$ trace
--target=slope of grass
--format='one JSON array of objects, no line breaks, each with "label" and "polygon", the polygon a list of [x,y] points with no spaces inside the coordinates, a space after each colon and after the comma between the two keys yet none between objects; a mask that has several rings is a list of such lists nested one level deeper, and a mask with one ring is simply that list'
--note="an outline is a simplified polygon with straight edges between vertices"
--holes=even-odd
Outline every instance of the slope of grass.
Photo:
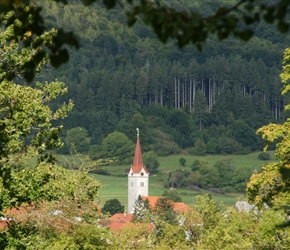
[{"label": "slope of grass", "polygon": [[[159,172],[168,172],[173,171],[178,169],[191,170],[191,166],[194,161],[198,159],[205,159],[211,167],[218,161],[229,159],[231,160],[233,165],[237,167],[243,167],[248,166],[254,169],[260,169],[260,167],[268,163],[276,160],[274,155],[274,151],[267,151],[270,155],[270,161],[263,161],[258,158],[258,154],[262,152],[256,152],[246,155],[211,155],[203,156],[181,155],[172,155],[164,157],[158,157],[158,162],[159,160],[160,165],[158,169]],[[115,165],[111,166],[107,166],[102,168],[108,170],[110,174],[117,175],[122,174],[124,175],[130,167],[130,165]],[[186,162],[185,166],[180,166],[179,160],[181,157],[185,158]]]},{"label": "slope of grass", "polygon": [[[213,165],[217,161],[227,159],[231,159],[233,165],[237,167],[249,166],[254,169],[258,169],[269,162],[275,161],[274,151],[268,151],[271,157],[269,161],[265,161],[259,160],[258,156],[259,152],[252,153],[247,155],[212,155],[202,156],[180,155],[173,155],[165,157],[160,157],[158,158],[160,165],[158,169],[160,173],[173,171],[178,169],[191,170],[191,166],[194,161],[201,158],[205,159],[209,165]],[[119,165],[102,167],[105,169],[112,175],[108,176],[93,174],[94,177],[101,182],[102,188],[100,191],[100,205],[102,206],[108,199],[118,198],[123,205],[127,206],[127,182],[128,182],[126,173],[130,167],[130,164],[127,165]],[[160,181],[158,177],[153,175],[149,177],[149,195],[156,196],[162,195],[166,189]],[[191,206],[195,201],[197,195],[208,193],[207,191],[198,191],[183,189],[178,189],[177,191],[182,198],[182,201]],[[84,161],[86,157],[81,155],[74,156],[66,155],[57,155],[59,162],[64,165],[77,165]],[[225,195],[211,194],[214,199],[219,202],[222,202],[226,205],[233,206],[241,194],[231,194]],[[182,156],[186,159],[186,165],[180,167],[179,160]],[[28,164],[36,164],[36,159],[31,159]]]},{"label": "slope of grass", "polygon": [[175,170],[178,168],[183,168],[179,163],[179,159],[182,157],[186,159],[186,164],[184,168],[185,169],[190,170],[190,168],[193,162],[198,159],[205,159],[208,163],[208,164],[212,166],[217,161],[228,159],[232,161],[233,165],[237,167],[245,167],[245,166],[249,167],[249,166],[253,168],[258,169],[262,166],[267,164],[269,162],[275,161],[274,151],[267,151],[270,155],[270,160],[268,161],[263,161],[258,158],[258,154],[262,152],[256,152],[246,155],[212,155],[202,156],[180,155],[173,155],[165,157],[160,157],[158,158],[160,165],[161,166],[157,169],[160,171],[170,171]]},{"label": "slope of grass", "polygon": [[[127,199],[128,195],[127,184],[128,181],[126,177],[107,176],[101,175],[93,174],[94,177],[101,182],[102,186],[100,193],[100,207],[108,200],[116,198],[126,207],[127,205]],[[208,193],[207,191],[198,191],[183,189],[178,189],[177,191],[181,197],[183,202],[189,205],[193,205],[195,201],[197,195],[200,195]],[[157,176],[151,176],[149,179],[149,195],[154,196],[161,196],[166,189],[162,185],[162,183],[159,183]],[[214,199],[218,202],[223,202],[225,205],[230,206],[234,205],[238,198],[239,194],[223,195],[211,194],[213,199]]]},{"label": "slope of grass", "polygon": [[[180,168],[184,169],[191,170],[191,166],[194,161],[201,158],[205,159],[211,166],[217,161],[227,159],[231,159],[232,163],[237,167],[250,166],[254,169],[257,169],[271,161],[275,161],[274,152],[269,151],[271,157],[269,161],[262,161],[258,159],[259,152],[252,153],[247,155],[216,155],[214,156],[210,155],[202,157],[186,155],[175,155],[164,157],[159,157],[160,166],[158,170],[161,172],[173,171]],[[100,191],[100,205],[102,206],[108,199],[118,198],[123,205],[127,206],[127,183],[126,170],[130,168],[130,166],[108,166],[103,168],[106,169],[115,176],[107,176],[94,174],[94,177],[102,183],[103,187]],[[189,205],[194,204],[197,195],[205,194],[210,192],[203,190],[199,191],[183,189],[178,189],[177,191],[182,198],[183,202]],[[245,198],[243,194],[230,194],[224,195],[220,194],[211,194],[213,199],[226,205],[231,206],[235,204],[238,199]],[[149,176],[149,195],[154,196],[161,196],[166,189],[156,176]],[[180,166],[179,160],[183,156],[186,160],[186,166]],[[122,175],[125,177],[118,177],[118,175]]]}]

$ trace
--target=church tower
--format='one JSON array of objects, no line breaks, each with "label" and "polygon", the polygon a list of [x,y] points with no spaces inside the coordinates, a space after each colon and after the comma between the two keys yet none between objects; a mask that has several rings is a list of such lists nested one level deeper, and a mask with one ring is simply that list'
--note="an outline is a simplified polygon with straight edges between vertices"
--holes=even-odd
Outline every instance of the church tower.
[{"label": "church tower", "polygon": [[139,130],[137,127],[137,140],[136,144],[134,157],[133,164],[128,174],[128,212],[129,214],[133,213],[134,206],[135,202],[138,198],[139,194],[141,196],[148,196],[149,174],[149,173],[144,165],[143,165],[141,148],[140,144],[139,135]]}]

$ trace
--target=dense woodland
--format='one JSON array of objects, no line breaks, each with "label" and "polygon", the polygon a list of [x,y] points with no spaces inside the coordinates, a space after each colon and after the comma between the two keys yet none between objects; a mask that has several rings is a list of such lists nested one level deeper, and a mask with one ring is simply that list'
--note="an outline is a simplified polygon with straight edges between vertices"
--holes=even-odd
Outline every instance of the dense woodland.
[{"label": "dense woodland", "polygon": [[[139,22],[131,28],[127,28],[125,16],[118,8],[108,11],[99,3],[87,8],[79,3],[63,5],[50,1],[43,1],[43,14],[50,26],[58,25],[66,30],[72,30],[80,37],[80,49],[70,51],[70,61],[55,72],[49,67],[37,76],[38,80],[57,78],[68,85],[69,91],[66,98],[74,100],[75,107],[64,123],[63,138],[66,145],[60,152],[69,153],[72,141],[79,152],[88,152],[90,148],[98,157],[102,149],[102,141],[113,131],[123,132],[130,140],[135,141],[135,129],[139,126],[143,151],[153,150],[160,155],[177,153],[186,148],[190,154],[218,154],[245,153],[262,149],[263,144],[260,138],[255,132],[258,128],[272,121],[278,123],[284,120],[285,115],[282,109],[286,98],[281,96],[281,85],[279,77],[282,55],[290,40],[290,35],[279,36],[274,26],[269,26],[262,22],[255,26],[256,35],[248,44],[232,37],[221,43],[216,38],[210,37],[201,53],[191,45],[179,50],[173,41],[163,45],[148,27]],[[196,9],[209,15],[223,1],[205,2],[194,1],[190,4],[184,1],[170,1],[171,6],[178,8]],[[69,131],[75,128],[83,129],[86,138],[68,139]],[[76,145],[81,141],[87,141],[80,146]]]},{"label": "dense woodland", "polygon": [[[290,48],[285,49],[287,36],[274,41],[275,31],[259,23],[255,28],[259,37],[246,44],[228,38],[218,53],[219,44],[210,38],[203,55],[188,47],[179,52],[170,42],[162,47],[149,30],[138,23],[131,31],[120,24],[125,21],[117,8],[107,13],[100,4],[86,8],[74,1],[67,1],[76,4],[57,5],[51,1],[40,1],[45,7],[43,14],[33,0],[0,1],[0,177],[0,249],[199,249],[289,249],[290,237],[289,205],[290,201],[290,120],[281,109],[290,110],[290,101],[280,95],[280,79],[283,84],[283,96],[290,93]],[[89,152],[90,157],[106,161],[115,156],[119,162],[125,162],[134,146],[134,133],[137,125],[142,133],[142,144],[147,152],[142,155],[151,159],[157,154],[168,154],[183,150],[193,154],[248,152],[259,148],[261,144],[255,133],[256,128],[266,142],[276,144],[275,155],[277,161],[264,165],[259,172],[253,173],[246,187],[247,199],[252,205],[240,201],[240,206],[226,207],[216,203],[209,195],[197,196],[195,204],[184,213],[178,214],[174,211],[171,199],[175,200],[177,192],[164,194],[157,202],[154,210],[137,200],[132,226],[115,233],[99,222],[109,216],[101,213],[99,203],[101,183],[88,173],[97,163],[93,161],[81,162],[76,169],[65,169],[54,156],[52,149],[61,147],[60,132],[66,144],[63,152],[73,149],[79,152]],[[246,168],[235,168],[229,160],[216,162],[213,167],[200,159],[193,163],[190,171],[176,171],[168,174],[169,187],[183,187],[189,183],[209,188],[213,182],[225,192],[230,184],[236,190],[245,188],[245,182],[239,177],[248,175],[250,171]],[[245,4],[250,11],[255,3],[262,16],[265,9],[269,19],[278,21],[280,29],[290,26],[282,20],[289,11],[290,1],[266,1],[277,5],[265,7],[264,1],[242,0],[238,4]],[[71,61],[55,73],[50,65],[57,66],[68,60],[63,44],[78,45],[71,34],[42,26],[42,16],[52,28],[57,24],[66,29],[73,26],[81,39],[81,47],[78,52],[71,50]],[[196,2],[187,8],[198,8],[205,13],[210,13],[217,3],[238,3],[233,1]],[[231,13],[219,15],[215,20],[225,19],[218,30],[234,31],[225,26],[231,26]],[[70,86],[69,98],[75,99],[75,108],[71,116],[62,123],[74,106],[65,96],[67,89],[65,83],[53,80],[56,76]],[[184,1],[171,1],[172,5],[178,10]],[[213,64],[229,65],[222,70],[214,70]],[[156,3],[143,1],[145,11]],[[245,71],[240,78],[235,78],[244,66]],[[121,2],[116,0],[103,0],[107,4]],[[180,163],[183,167],[187,161],[180,157]],[[40,82],[33,82],[36,72]],[[279,67],[284,50],[281,74]],[[266,153],[262,153],[260,158],[266,159]],[[261,34],[270,36],[265,41]],[[147,222],[154,225],[150,231]],[[237,65],[238,70],[234,71],[233,65]],[[83,0],[87,3],[96,1]]]}]

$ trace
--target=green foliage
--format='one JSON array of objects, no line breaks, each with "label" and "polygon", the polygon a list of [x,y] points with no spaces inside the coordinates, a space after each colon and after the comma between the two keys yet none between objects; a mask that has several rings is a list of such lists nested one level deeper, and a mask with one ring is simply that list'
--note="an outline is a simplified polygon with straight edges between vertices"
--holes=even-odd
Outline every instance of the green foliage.
[{"label": "green foliage", "polygon": [[[35,4],[30,1],[18,2],[14,4],[14,0],[10,0],[1,3],[1,7],[0,18],[5,30],[2,34],[1,45],[1,49],[4,54],[15,53],[16,50],[23,60],[20,59],[14,56],[6,56],[4,63],[1,63],[1,80],[6,79],[11,80],[20,73],[26,80],[31,81],[39,70],[39,65],[49,58],[51,63],[54,67],[58,67],[69,59],[68,51],[61,46],[63,45],[70,45],[76,48],[78,47],[78,42],[74,34],[60,30],[57,33],[54,29],[48,32],[44,24],[43,18],[40,13],[41,7]],[[8,40],[8,44],[4,42]]]},{"label": "green foliage", "polygon": [[[240,144],[235,153],[244,154],[263,147],[258,137],[252,131],[274,119],[279,119],[283,117],[281,105],[276,108],[277,103],[283,102],[280,92],[280,88],[274,76],[279,72],[280,48],[286,47],[288,38],[282,39],[269,27],[262,22],[259,26],[258,36],[250,42],[242,46],[239,41],[231,38],[221,45],[210,36],[202,56],[192,47],[186,47],[180,52],[171,41],[163,47],[140,20],[133,29],[128,29],[125,24],[126,17],[121,9],[108,12],[99,4],[88,8],[74,1],[64,7],[51,1],[42,1],[43,11],[47,23],[51,26],[57,25],[67,30],[74,30],[78,37],[81,37],[82,47],[76,52],[70,51],[71,58],[67,65],[55,73],[50,71],[46,72],[49,78],[57,77],[69,83],[70,89],[69,97],[73,99],[75,104],[75,111],[64,123],[65,130],[80,126],[87,130],[92,144],[101,145],[103,139],[110,133],[117,131],[124,132],[133,142],[136,126],[140,127],[143,152],[152,150],[159,155],[167,155],[177,153],[183,148],[193,147],[195,138],[199,138],[205,142],[207,153],[216,154],[220,153],[216,143],[213,143],[212,138],[219,140],[222,136],[234,140]],[[181,5],[175,0],[168,4],[173,7],[197,11],[207,16],[211,15],[222,2],[214,4],[210,2],[192,7],[188,0]],[[176,111],[174,83],[174,78],[179,79],[179,98],[180,108]],[[226,148],[222,142],[221,152],[232,153],[232,142]],[[190,81],[194,95],[189,102]],[[112,50],[108,46],[101,41],[108,41],[112,46]]]},{"label": "green foliage", "polygon": [[233,154],[241,151],[241,145],[235,140],[231,138],[225,137],[220,137],[219,140],[219,152],[222,154]]},{"label": "green foliage", "polygon": [[119,200],[115,198],[116,199],[107,200],[102,209],[102,212],[103,214],[110,213],[108,214],[113,215],[117,213],[123,213],[124,211],[125,210],[123,204],[122,206]]},{"label": "green foliage", "polygon": [[206,153],[211,154],[217,154],[218,152],[218,140],[215,138],[210,138],[210,139],[206,145]]},{"label": "green foliage", "polygon": [[261,152],[258,156],[259,159],[265,161],[270,159],[270,157],[269,153],[265,152]]},{"label": "green foliage", "polygon": [[134,152],[134,144],[129,139],[126,135],[120,132],[113,132],[108,135],[103,141],[101,145],[101,151],[100,156],[103,158],[116,158],[118,162],[124,163],[128,163],[132,160],[132,156]]},{"label": "green foliage", "polygon": [[193,188],[197,189],[200,188],[207,189],[213,192],[219,193],[238,192],[244,193],[246,188],[246,183],[248,182],[253,171],[252,167],[247,167],[243,166],[237,167],[233,165],[231,159],[225,159],[217,161],[211,166],[205,159],[198,159],[193,162],[191,169],[192,171],[183,170],[179,170],[171,171],[168,175],[167,181],[163,176],[163,180],[165,180],[165,186],[173,188]]},{"label": "green foliage", "polygon": [[215,168],[218,170],[219,176],[220,179],[223,180],[223,184],[221,185],[229,186],[231,183],[232,178],[235,168],[232,164],[231,160],[222,160],[224,161],[219,161],[214,164],[214,168]]},{"label": "green foliage", "polygon": [[179,188],[183,186],[184,186],[185,183],[184,182],[187,176],[188,172],[183,170],[179,170],[181,169],[174,171],[175,172],[170,172],[168,175],[167,187],[174,188]]},{"label": "green foliage", "polygon": [[[57,232],[52,230],[52,228],[45,228],[37,227],[37,223],[24,224],[11,222],[12,224],[7,231],[2,232],[0,235],[1,248],[6,249],[52,249],[56,250],[63,249],[107,249],[109,246],[108,239],[113,239],[113,235],[108,231],[108,229],[85,223],[81,223],[73,226],[69,229],[64,230]],[[17,235],[14,233],[17,232]]]},{"label": "green foliage", "polygon": [[174,202],[182,202],[182,199],[176,190],[172,190],[168,191],[167,190],[161,195],[163,196],[170,200]]},{"label": "green foliage", "polygon": [[[56,73],[47,68],[43,75],[36,75],[36,79],[57,77],[65,80],[71,87],[70,98],[74,99],[76,112],[64,122],[65,130],[80,126],[87,130],[92,143],[99,144],[110,133],[117,130],[122,132],[132,139],[139,117],[132,119],[136,112],[144,114],[142,110],[150,106],[151,112],[142,118],[146,123],[140,124],[144,132],[143,143],[145,151],[153,150],[159,154],[166,155],[178,152],[179,147],[185,148],[192,147],[197,131],[204,132],[202,137],[197,137],[203,140],[207,148],[207,153],[220,153],[212,139],[218,139],[225,136],[236,141],[247,150],[239,149],[234,152],[246,153],[261,146],[254,131],[274,118],[279,120],[281,108],[274,109],[276,103],[282,102],[279,87],[274,77],[278,69],[280,49],[285,47],[288,38],[282,39],[276,34],[274,29],[265,25],[265,21],[261,21],[253,29],[258,35],[247,44],[241,45],[240,40],[229,38],[220,45],[211,35],[203,38],[208,40],[202,56],[192,47],[187,47],[180,51],[170,41],[164,47],[158,42],[148,27],[144,26],[141,17],[132,30],[125,27],[126,17],[122,8],[106,12],[102,5],[94,5],[88,8],[75,1],[70,1],[64,6],[53,1],[39,1],[30,8],[22,6],[32,2],[28,0],[16,6],[2,9],[3,17],[3,25],[7,27],[7,35],[11,41],[16,41],[10,49],[10,44],[5,44],[4,54],[19,49],[27,60],[17,60],[13,57],[5,60],[3,74],[19,75],[35,73],[34,67],[42,58],[48,59],[50,55],[58,59],[51,62],[56,65],[68,59],[64,44],[76,45],[74,35],[62,30],[74,30],[75,34],[81,38],[81,46],[78,52],[70,51],[70,61]],[[149,12],[144,13],[138,8],[147,8],[147,4],[134,1],[128,6],[128,11],[137,9],[149,17],[148,22],[153,18],[149,13],[157,11],[163,13],[169,6],[169,11],[161,22],[167,24],[167,14],[177,14],[180,18],[189,13],[195,13],[198,19],[205,21],[205,26],[210,17],[219,22],[218,29],[222,30],[218,37],[224,37],[229,31],[244,38],[250,31],[233,30],[238,27],[243,28],[243,22],[255,19],[260,15],[264,17],[267,12],[287,8],[287,4],[274,4],[266,3],[263,10],[258,7],[250,15],[242,6],[236,18],[241,21],[235,26],[235,19],[230,13],[220,14],[231,5],[221,1],[215,4],[208,2],[202,5],[195,3],[173,1],[161,4],[162,9],[158,9],[155,3],[150,5]],[[172,110],[174,106],[173,82],[175,77],[180,80],[180,100],[180,111]],[[189,108],[189,81],[196,87],[191,91],[196,94]],[[209,128],[214,123],[218,128],[214,135],[208,136]],[[231,153],[231,147],[225,147],[222,142],[221,153]],[[46,26],[64,28],[58,31],[53,30],[46,33]],[[5,14],[7,10],[17,9],[18,15]],[[224,125],[228,128],[225,134],[219,130],[220,125]],[[217,28],[214,24],[211,31],[201,30],[209,34]],[[184,22],[179,20],[179,30],[183,28]],[[178,40],[192,32],[185,31]],[[168,24],[172,25],[170,29],[175,27],[173,18]],[[189,28],[194,21],[186,28],[198,31],[197,27]],[[271,12],[268,16],[279,18]],[[6,68],[14,63],[18,66]],[[59,105],[60,101],[55,101],[54,106]],[[252,7],[252,2],[245,1]],[[218,11],[221,6],[226,8]],[[235,12],[235,7],[231,11]]]},{"label": "green foliage", "polygon": [[95,180],[85,172],[67,170],[60,166],[45,163],[41,163],[35,166],[28,167],[18,170],[12,170],[11,172],[9,189],[1,183],[1,204],[2,208],[19,207],[23,202],[34,203],[48,201],[63,200],[71,200],[79,204],[89,201],[96,201],[98,197],[98,193],[100,186],[99,182]]},{"label": "green foliage", "polygon": [[232,132],[231,133],[234,139],[244,147],[250,147],[252,151],[253,150],[256,150],[258,145],[258,143],[257,138],[253,135],[255,134],[255,130],[248,125],[244,120],[237,120],[232,124],[231,129]]},{"label": "green foliage", "polygon": [[89,147],[88,156],[89,154],[90,159],[95,160],[99,159],[98,158],[98,154],[99,154],[101,150],[101,146],[99,145],[93,145]]},{"label": "green foliage", "polygon": [[144,200],[143,200],[141,196],[139,195],[137,200],[135,202],[134,206],[133,219],[131,219],[135,222],[148,222],[150,221],[151,213],[152,212],[149,206],[149,202],[148,199]]},{"label": "green foliage", "polygon": [[150,152],[145,152],[143,155],[143,163],[146,167],[150,174],[156,174],[158,172],[159,162],[157,156],[157,154],[152,151],[148,151]]},{"label": "green foliage", "polygon": [[179,153],[180,149],[176,142],[174,142],[172,137],[170,134],[166,133],[160,129],[153,129],[151,132],[152,139],[154,150],[159,156],[164,156],[172,154],[176,154]]},{"label": "green foliage", "polygon": [[289,247],[289,242],[287,242],[289,230],[282,230],[278,228],[276,223],[280,223],[285,220],[285,213],[284,215],[280,212],[275,212],[272,210],[265,210],[262,214],[248,213],[244,211],[238,211],[234,208],[230,208],[223,213],[219,212],[219,221],[214,223],[210,229],[211,230],[206,229],[199,234],[197,239],[193,238],[195,249],[247,249],[251,248],[256,249],[281,249]]},{"label": "green foliage", "polygon": [[[153,210],[153,213],[157,215],[159,215],[158,216],[157,220],[161,220],[162,222],[166,222],[171,224],[173,225],[177,223],[177,215],[173,208],[173,202],[166,197],[160,197],[157,201]],[[161,225],[158,226],[161,227]]]},{"label": "green foliage", "polygon": [[204,230],[210,230],[214,228],[218,223],[222,217],[222,206],[218,204],[212,199],[210,195],[205,195],[201,196],[197,196],[196,199],[196,203],[194,207],[194,208],[200,215],[201,219],[201,223]]},{"label": "green foliage", "polygon": [[[276,145],[275,156],[280,160],[276,163],[270,163],[262,168],[262,172],[252,176],[250,181],[247,186],[247,196],[249,201],[256,204],[260,207],[265,203],[277,209],[283,209],[289,214],[289,206],[288,206],[290,198],[289,193],[290,183],[289,172],[289,128],[289,118],[282,124],[270,124],[262,127],[257,131],[267,143],[265,150],[269,147],[270,143],[278,141]],[[286,49],[284,55],[284,61],[283,72],[281,75],[281,79],[284,84],[282,93],[286,94],[290,91],[289,84],[290,49]],[[289,108],[287,104],[285,108]]]},{"label": "green foliage", "polygon": [[[55,82],[42,84],[38,83],[34,88],[27,86],[22,86],[6,80],[2,80],[0,87],[0,104],[2,119],[0,123],[1,129],[0,135],[1,137],[1,147],[0,149],[1,155],[15,154],[21,152],[24,156],[24,152],[30,155],[34,153],[43,153],[45,150],[63,146],[58,136],[61,132],[62,126],[52,126],[52,121],[58,120],[66,117],[68,111],[70,111],[73,105],[71,102],[62,106],[54,112],[49,107],[46,103],[67,92],[67,89],[63,83],[59,82]],[[27,137],[26,141],[22,140]],[[28,146],[24,144],[30,144]]]},{"label": "green foliage", "polygon": [[66,140],[68,145],[70,146],[71,150],[75,150],[78,153],[87,153],[89,149],[90,144],[91,145],[89,136],[88,135],[88,131],[84,128],[80,127],[76,127],[66,131]]},{"label": "green foliage", "polygon": [[207,166],[208,162],[204,159],[200,158],[202,159],[195,160],[192,165],[192,171],[199,170],[199,169]]},{"label": "green foliage", "polygon": [[182,156],[179,160],[179,162],[181,166],[185,166],[186,163],[186,159],[183,157]]},{"label": "green foliage", "polygon": [[[40,8],[26,5],[22,2],[11,7],[14,11],[3,14],[2,8],[0,18],[3,25],[0,34],[0,50],[1,54],[0,75],[1,81],[0,88],[0,109],[1,113],[0,132],[1,147],[0,152],[1,175],[0,192],[0,211],[2,215],[5,209],[18,208],[25,211],[21,218],[11,221],[7,227],[1,230],[0,239],[2,248],[17,249],[53,249],[52,243],[55,239],[56,249],[74,248],[60,243],[61,239],[57,239],[57,225],[52,223],[53,219],[52,211],[61,210],[64,229],[69,229],[79,223],[75,221],[81,209],[83,225],[67,234],[71,238],[71,232],[78,232],[80,238],[76,240],[74,249],[78,249],[77,245],[94,245],[94,249],[101,244],[106,245],[98,236],[103,235],[98,227],[94,227],[94,233],[95,237],[91,236],[89,230],[83,230],[90,238],[82,237],[80,228],[84,229],[86,223],[91,223],[96,217],[96,205],[100,184],[85,172],[77,171],[69,171],[58,165],[51,151],[54,148],[60,148],[62,143],[59,137],[62,127],[59,120],[64,119],[73,106],[71,101],[60,103],[53,105],[57,98],[67,93],[67,89],[64,83],[58,81],[41,83],[37,81],[28,85],[23,79],[31,80],[36,72],[38,73],[47,60],[46,53],[50,51],[51,62],[55,65],[67,60],[67,54],[60,47],[64,42],[72,44],[75,40],[65,40],[75,36],[58,37],[66,34],[61,31],[57,32],[53,30],[44,32],[39,12]],[[32,165],[28,165],[28,159],[38,159]],[[24,207],[27,203],[30,209],[26,211]],[[34,20],[35,16],[40,18],[40,20]],[[58,44],[54,43],[59,38]],[[60,61],[56,61],[60,55]],[[11,81],[15,78],[15,82]]]},{"label": "green foliage", "polygon": [[193,154],[199,156],[204,156],[206,153],[206,146],[203,140],[199,139],[197,139],[194,144]]},{"label": "green foliage", "polygon": [[[64,119],[73,106],[72,102],[61,104],[54,108],[51,108],[51,102],[58,97],[67,93],[67,88],[64,83],[58,81],[41,83],[39,82],[31,83],[29,87],[26,83],[17,84],[9,80],[13,78],[15,74],[19,75],[24,74],[22,70],[27,71],[28,74],[33,74],[24,66],[32,60],[35,60],[34,55],[44,49],[45,45],[51,44],[55,35],[55,31],[53,30],[42,35],[43,37],[25,32],[15,40],[12,33],[15,27],[14,24],[0,33],[1,39],[1,52],[3,61],[1,77],[0,91],[1,129],[0,133],[1,141],[0,155],[1,165],[1,203],[1,211],[5,208],[19,206],[24,202],[36,202],[38,201],[59,199],[62,192],[67,195],[65,187],[62,191],[58,190],[60,184],[57,177],[55,177],[56,173],[51,170],[54,177],[50,176],[50,169],[55,159],[49,150],[63,146],[59,137],[62,129],[62,125],[56,125],[58,120]],[[38,157],[38,165],[27,169],[27,159],[32,157]],[[33,67],[32,71],[36,70],[39,72],[46,60],[37,60],[37,64],[32,63]],[[12,12],[4,16],[0,15],[3,20],[14,18]],[[32,10],[31,8],[27,7],[20,16]],[[53,177],[56,180],[55,187],[52,185]],[[25,40],[31,40],[26,47]],[[47,189],[47,183],[51,185],[51,189]],[[64,172],[60,171],[65,177],[68,178]],[[67,188],[75,189],[68,184]],[[4,65],[8,66],[4,71],[3,67]],[[55,190],[55,194],[51,193]]]}]

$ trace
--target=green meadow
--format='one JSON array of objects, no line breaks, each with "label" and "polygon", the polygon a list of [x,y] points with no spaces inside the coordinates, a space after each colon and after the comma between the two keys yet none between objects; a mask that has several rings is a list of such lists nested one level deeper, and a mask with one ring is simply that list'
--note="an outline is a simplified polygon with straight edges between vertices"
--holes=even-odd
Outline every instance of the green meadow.
[{"label": "green meadow", "polygon": [[[258,159],[259,152],[252,153],[247,155],[210,155],[202,157],[187,155],[175,155],[164,157],[160,157],[158,158],[160,165],[158,169],[160,173],[164,172],[173,171],[179,169],[183,169],[190,170],[193,162],[198,159],[203,158],[211,165],[220,160],[229,159],[231,160],[233,165],[237,167],[250,166],[254,169],[257,169],[271,161],[275,161],[274,151],[268,151],[271,156],[270,161],[263,161]],[[100,191],[100,205],[102,206],[107,200],[115,198],[119,199],[122,204],[126,207],[127,203],[127,182],[126,171],[130,168],[130,164],[126,166],[107,166],[103,168],[107,170],[113,175],[109,176],[93,174],[95,178],[101,182],[102,188]],[[228,206],[233,206],[239,199],[245,199],[245,194],[237,194],[239,193],[223,195],[211,193],[212,198]],[[183,189],[177,189],[177,191],[182,198],[183,202],[189,205],[194,204],[196,195],[199,195],[209,193],[208,191],[204,190],[199,191]],[[149,177],[149,195],[154,196],[160,196],[166,189],[156,176],[154,175]],[[186,160],[186,166],[180,166],[179,160],[183,156]]]},{"label": "green meadow", "polygon": [[[209,165],[213,165],[216,161],[230,159],[233,165],[237,167],[249,166],[255,169],[260,169],[260,167],[267,164],[268,162],[275,161],[274,151],[267,151],[270,155],[270,161],[263,161],[258,158],[259,152],[252,153],[247,155],[218,155],[196,156],[188,155],[184,154],[180,155],[172,155],[164,157],[158,157],[160,165],[158,169],[160,174],[176,170],[178,169],[191,170],[191,166],[194,161],[202,158],[206,160]],[[109,199],[117,198],[123,205],[127,206],[127,172],[131,166],[129,165],[115,165],[103,167],[106,170],[112,175],[108,176],[95,174],[91,174],[101,183],[102,187],[100,191],[100,207]],[[194,204],[197,195],[210,193],[213,199],[226,205],[231,206],[241,199],[245,199],[245,194],[241,194],[237,193],[224,195],[220,194],[211,193],[205,190],[198,191],[185,189],[177,189],[177,191],[181,197],[183,202],[189,205]],[[149,176],[149,195],[154,196],[161,196],[166,189],[163,184],[156,175]],[[73,156],[67,155],[57,155],[58,161],[64,165],[73,165],[86,164],[87,157],[82,155],[77,155]],[[186,159],[186,165],[181,167],[178,160],[182,157]],[[36,164],[36,159],[31,159],[27,164]]]}]

